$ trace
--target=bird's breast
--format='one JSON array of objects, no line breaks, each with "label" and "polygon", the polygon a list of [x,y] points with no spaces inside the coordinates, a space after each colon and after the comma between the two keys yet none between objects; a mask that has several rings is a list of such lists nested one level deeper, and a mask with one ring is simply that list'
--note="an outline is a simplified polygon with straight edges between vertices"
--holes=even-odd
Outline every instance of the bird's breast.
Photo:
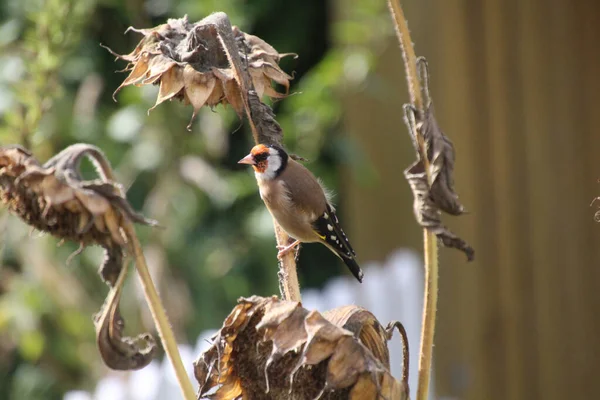
[{"label": "bird's breast", "polygon": [[308,215],[308,213],[300,209],[295,205],[283,183],[277,181],[266,184],[259,182],[260,195],[270,213],[288,235],[302,242],[314,242],[319,239],[312,228],[312,223],[316,216]]}]

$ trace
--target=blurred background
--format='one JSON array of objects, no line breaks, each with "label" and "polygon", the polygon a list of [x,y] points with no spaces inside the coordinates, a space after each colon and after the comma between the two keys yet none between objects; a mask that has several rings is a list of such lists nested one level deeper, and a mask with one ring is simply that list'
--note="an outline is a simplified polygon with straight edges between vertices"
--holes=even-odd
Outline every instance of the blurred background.
[{"label": "blurred background", "polygon": [[[337,193],[336,200],[346,230],[366,270],[365,280],[377,275],[398,248],[422,250],[422,234],[412,215],[412,197],[402,171],[415,159],[402,118],[401,105],[408,100],[401,57],[385,2],[369,0],[297,1],[255,0],[3,0],[0,4],[0,144],[26,144],[42,162],[71,143],[88,142],[103,148],[135,208],[166,226],[166,230],[137,229],[180,343],[195,343],[201,332],[218,327],[240,296],[278,294],[272,221],[259,198],[252,173],[235,163],[251,148],[251,135],[229,108],[203,109],[189,133],[185,129],[193,110],[176,102],[162,104],[146,116],[156,97],[157,88],[124,88],[113,103],[111,95],[126,75],[115,71],[126,67],[98,45],[105,44],[118,53],[129,53],[141,37],[123,33],[128,26],[147,28],[186,14],[194,22],[214,11],[225,11],[242,30],[260,36],[279,51],[299,53],[299,59],[283,59],[282,69],[295,75],[289,98],[273,104],[290,150],[311,160],[307,166]],[[600,147],[600,74],[600,3],[591,1],[491,0],[484,2],[461,0],[402,1],[418,54],[428,57],[432,92],[440,125],[453,141],[457,154],[455,186],[470,214],[457,218],[444,218],[447,225],[476,248],[476,260],[468,265],[461,253],[441,248],[440,298],[435,353],[435,382],[438,399],[538,399],[593,398],[600,388],[596,375],[600,365],[600,230],[589,202],[600,193],[600,166],[596,154]],[[97,354],[91,315],[99,309],[107,290],[96,273],[103,252],[92,247],[65,264],[76,246],[35,232],[0,208],[0,399],[61,399],[69,389],[91,390],[108,373]],[[317,290],[348,271],[322,246],[304,245],[298,272],[303,289]],[[131,333],[153,328],[136,281],[130,278],[121,307]],[[400,303],[407,295],[386,299],[391,304]],[[419,310],[418,298],[407,306]],[[412,341],[411,349],[416,354],[419,341]]]}]

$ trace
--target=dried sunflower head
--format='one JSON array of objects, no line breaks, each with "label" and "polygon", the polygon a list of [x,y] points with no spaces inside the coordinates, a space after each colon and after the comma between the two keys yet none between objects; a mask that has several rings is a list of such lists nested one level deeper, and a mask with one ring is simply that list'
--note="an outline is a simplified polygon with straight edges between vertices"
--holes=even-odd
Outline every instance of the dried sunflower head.
[{"label": "dried sunflower head", "polygon": [[[112,172],[106,159],[100,150],[94,146],[83,144],[76,144],[67,148],[41,166],[29,151],[19,146],[0,147],[0,201],[27,223],[41,231],[50,233],[58,237],[87,244],[98,244],[105,247],[122,246],[125,241],[120,228],[122,218],[125,216],[136,222],[152,225],[156,223],[137,214],[126,201],[121,186],[112,180]],[[79,162],[83,156],[89,157],[96,166],[101,178],[94,180],[84,180],[79,171]]]},{"label": "dried sunflower head", "polygon": [[300,303],[280,300],[275,297],[267,298],[255,296],[247,299],[241,299],[216,335],[213,344],[195,363],[195,375],[200,385],[199,398],[226,399],[250,399],[254,398],[275,399],[285,398],[290,399],[375,399],[408,400],[407,384],[396,381],[390,374],[387,341],[391,336],[380,325],[372,314],[362,308],[350,306],[330,311],[324,316],[317,312],[304,309]]},{"label": "dried sunflower head", "polygon": [[[230,104],[240,116],[243,112],[243,102],[240,92],[240,86],[223,45],[224,41],[220,26],[216,25],[212,16],[191,24],[185,16],[179,19],[169,19],[167,23],[150,29],[128,29],[145,36],[130,54],[120,55],[113,52],[117,57],[130,62],[124,71],[130,71],[129,75],[115,92],[115,94],[124,86],[132,85],[159,84],[160,88],[155,107],[166,100],[177,98],[194,107],[192,122],[201,107],[205,105],[212,107],[218,104]],[[282,71],[278,64],[281,58],[289,54],[280,54],[271,46],[258,37],[245,33],[233,26],[232,33],[239,54],[242,60],[247,60],[247,66],[255,89],[259,97],[265,94],[273,98],[285,97],[292,77]],[[286,88],[286,93],[277,93],[271,85],[273,80]]]}]

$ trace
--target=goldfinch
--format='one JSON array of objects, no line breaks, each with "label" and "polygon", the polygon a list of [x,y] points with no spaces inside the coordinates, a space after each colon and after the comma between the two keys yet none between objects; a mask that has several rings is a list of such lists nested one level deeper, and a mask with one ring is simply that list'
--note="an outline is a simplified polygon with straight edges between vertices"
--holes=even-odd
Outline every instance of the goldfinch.
[{"label": "goldfinch", "polygon": [[295,241],[287,246],[278,246],[279,251],[278,258],[282,257],[300,243],[320,242],[341,258],[356,278],[362,283],[363,273],[355,259],[356,255],[339,223],[335,210],[328,200],[324,189],[320,183],[310,171],[292,158],[280,146],[259,144],[252,148],[251,152],[238,163],[253,166],[261,197],[272,216],[279,224]]}]

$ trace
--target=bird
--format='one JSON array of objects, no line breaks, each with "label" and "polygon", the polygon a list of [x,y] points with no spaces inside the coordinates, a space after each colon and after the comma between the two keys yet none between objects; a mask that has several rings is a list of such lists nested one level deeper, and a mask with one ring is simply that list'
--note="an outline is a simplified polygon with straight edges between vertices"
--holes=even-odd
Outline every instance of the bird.
[{"label": "bird", "polygon": [[322,243],[341,259],[350,270],[356,279],[361,283],[364,275],[356,260],[356,254],[341,227],[334,207],[331,203],[326,190],[318,179],[304,166],[292,158],[288,154],[281,146],[273,144],[258,144],[252,148],[249,154],[237,163],[251,165],[254,170],[261,198],[272,216],[289,236],[295,240],[287,246],[277,246],[279,259],[292,250],[300,243]]}]

